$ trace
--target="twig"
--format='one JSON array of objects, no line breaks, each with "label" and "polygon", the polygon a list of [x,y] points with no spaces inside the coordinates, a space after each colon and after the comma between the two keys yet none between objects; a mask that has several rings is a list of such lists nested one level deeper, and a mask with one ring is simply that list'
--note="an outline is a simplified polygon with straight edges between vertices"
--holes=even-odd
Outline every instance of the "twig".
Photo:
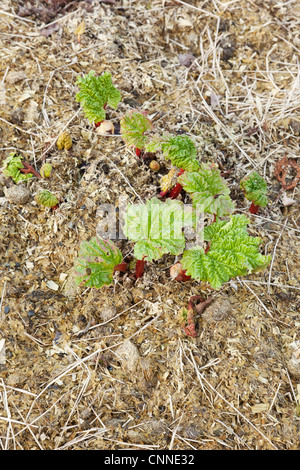
[{"label": "twig", "polygon": [[276,241],[272,257],[269,273],[269,275],[267,287],[268,293],[270,293],[270,286],[272,271],[273,264],[277,247],[279,241],[286,226],[286,225],[288,218],[286,218],[284,225],[279,236]]},{"label": "twig", "polygon": [[5,281],[3,287],[1,299],[0,304],[0,319],[3,320],[4,320],[5,316],[3,312],[2,314],[2,307],[4,296],[5,294],[7,281]]}]

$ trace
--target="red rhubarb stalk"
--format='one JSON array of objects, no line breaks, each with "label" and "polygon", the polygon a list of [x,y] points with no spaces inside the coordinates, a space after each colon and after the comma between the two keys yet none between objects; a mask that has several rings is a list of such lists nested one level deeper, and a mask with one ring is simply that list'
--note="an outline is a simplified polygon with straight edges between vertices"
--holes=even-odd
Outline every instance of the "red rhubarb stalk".
[{"label": "red rhubarb stalk", "polygon": [[128,265],[127,264],[125,261],[122,261],[122,262],[114,267],[114,272],[118,271],[121,272],[125,272],[127,268]]},{"label": "red rhubarb stalk", "polygon": [[257,214],[260,206],[258,205],[256,205],[252,202],[250,207],[249,210],[251,214]]},{"label": "red rhubarb stalk", "polygon": [[136,277],[136,279],[140,278],[143,275],[144,271],[144,267],[146,263],[146,261],[142,260],[137,260],[136,265],[135,273]]},{"label": "red rhubarb stalk", "polygon": [[42,178],[40,174],[29,164],[24,161],[22,161],[23,167],[24,168],[20,168],[20,172],[22,172],[24,174],[32,173],[34,175],[38,178]]},{"label": "red rhubarb stalk", "polygon": [[181,263],[180,262],[176,262],[170,269],[170,275],[172,279],[177,281],[180,282],[186,282],[190,280],[191,280],[191,276],[186,275],[186,270],[184,270]]},{"label": "red rhubarb stalk", "polygon": [[[102,122],[104,121],[101,121],[93,124],[95,124],[95,127],[99,127],[101,123]],[[103,106],[103,109],[106,109],[107,105],[107,104],[106,102]]]},{"label": "red rhubarb stalk", "polygon": [[[167,197],[172,199],[176,199],[181,192],[183,188],[181,184],[179,183],[177,183],[172,189],[169,193]],[[182,175],[185,171],[184,169],[180,169],[178,176],[178,177]]]}]

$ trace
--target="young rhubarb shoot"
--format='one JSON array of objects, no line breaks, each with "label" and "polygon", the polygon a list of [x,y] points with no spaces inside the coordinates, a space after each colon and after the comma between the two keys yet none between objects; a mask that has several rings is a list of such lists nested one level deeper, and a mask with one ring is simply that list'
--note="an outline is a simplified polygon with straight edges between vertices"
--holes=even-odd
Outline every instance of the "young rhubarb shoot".
[{"label": "young rhubarb shoot", "polygon": [[56,144],[58,149],[61,150],[65,149],[68,150],[72,147],[72,138],[69,132],[67,131],[63,131],[59,136]]},{"label": "young rhubarb shoot", "polygon": [[185,251],[181,262],[188,275],[197,280],[209,282],[214,289],[218,289],[226,282],[233,278],[263,269],[270,263],[270,256],[265,256],[260,253],[259,248],[262,241],[260,238],[249,236],[247,229],[249,219],[243,215],[233,215],[228,222],[218,220],[214,223],[204,228],[203,233],[204,240],[210,243],[209,249],[206,253],[202,247],[197,246]]},{"label": "young rhubarb shoot", "polygon": [[53,195],[50,191],[46,190],[42,190],[42,191],[37,194],[36,193],[35,200],[36,202],[46,207],[53,208],[51,209],[56,209],[58,205],[58,200],[55,195]]},{"label": "young rhubarb shoot", "polygon": [[[186,335],[193,337],[197,337],[196,326],[196,321],[195,319],[196,315],[201,315],[207,306],[211,303],[213,299],[209,297],[206,301],[199,295],[191,296],[188,304],[188,308],[181,308],[178,313],[179,320],[183,328]],[[196,301],[200,302],[196,304]]]},{"label": "young rhubarb shoot", "polygon": [[251,214],[256,214],[260,207],[264,207],[268,204],[267,189],[267,185],[265,181],[257,172],[254,172],[248,177],[243,178],[240,182],[240,186],[243,190],[246,198],[251,201],[251,205],[249,210]]},{"label": "young rhubarb shoot", "polygon": [[[177,182],[176,185],[175,185],[167,196],[168,198],[172,199],[176,199],[182,191],[183,187],[180,183],[181,182]],[[185,170],[181,168],[178,174],[178,177],[182,175],[185,171]]]},{"label": "young rhubarb shoot", "polygon": [[42,177],[42,178],[47,179],[45,178],[50,178],[52,173],[52,165],[49,163],[44,163],[40,169],[40,173]]},{"label": "young rhubarb shoot", "polygon": [[77,84],[80,90],[76,95],[76,101],[80,102],[86,117],[91,123],[96,123],[98,126],[106,117],[105,109],[107,105],[114,109],[116,109],[121,99],[121,94],[114,86],[111,79],[111,73],[105,72],[100,76],[96,76],[93,70],[83,77],[78,77],[76,84]]},{"label": "young rhubarb shoot", "polygon": [[128,146],[133,146],[135,150],[136,155],[140,157],[142,151],[147,143],[149,139],[148,135],[146,133],[152,130],[152,123],[147,117],[144,111],[140,112],[140,111],[134,109],[129,112],[123,116],[120,122],[121,130],[121,134],[123,139]]},{"label": "young rhubarb shoot", "polygon": [[182,175],[182,174],[186,171],[182,169],[178,171],[178,169],[171,169],[168,174],[163,176],[160,180],[160,183],[162,191],[160,192],[160,196],[163,197],[167,196],[167,197],[172,199],[176,199],[182,190],[182,186],[178,181],[178,177]]},{"label": "young rhubarb shoot", "polygon": [[41,178],[41,176],[32,166],[27,163],[23,161],[23,157],[19,154],[15,153],[10,153],[4,161],[4,165],[2,170],[4,175],[12,178],[15,183],[19,183],[19,182],[27,180],[31,178],[35,175],[36,177]]},{"label": "young rhubarb shoot", "polygon": [[172,135],[164,135],[161,137],[154,137],[146,146],[146,151],[153,152],[161,149],[162,153],[166,160],[170,160],[173,166],[188,171],[197,171],[199,168],[199,163],[197,159],[197,150],[192,140],[189,136],[185,135],[180,135],[176,136]]},{"label": "young rhubarb shoot", "polygon": [[195,208],[200,207],[202,212],[205,213],[213,214],[219,217],[229,214],[234,210],[235,206],[229,195],[230,191],[226,184],[225,180],[220,175],[220,171],[216,168],[210,165],[202,163],[198,172],[186,172],[178,178],[178,182],[182,185],[185,191],[190,194]]},{"label": "young rhubarb shoot", "polygon": [[192,303],[189,303],[188,308],[183,307],[179,310],[178,314],[178,318],[181,325],[184,331],[184,332],[187,336],[196,337],[197,335],[195,317],[194,309]]},{"label": "young rhubarb shoot", "polygon": [[78,257],[75,261],[75,284],[87,287],[93,287],[98,289],[106,285],[110,285],[113,281],[113,275],[116,270],[123,270],[125,267],[122,262],[122,254],[115,244],[110,241],[98,237],[94,237],[89,241],[83,241],[80,245]]}]

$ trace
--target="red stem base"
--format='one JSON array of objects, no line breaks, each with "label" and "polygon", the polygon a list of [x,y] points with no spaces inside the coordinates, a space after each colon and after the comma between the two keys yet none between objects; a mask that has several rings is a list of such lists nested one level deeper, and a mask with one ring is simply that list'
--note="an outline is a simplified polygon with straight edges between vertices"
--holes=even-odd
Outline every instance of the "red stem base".
[{"label": "red stem base", "polygon": [[[167,196],[167,198],[176,199],[181,192],[183,188],[181,184],[179,183],[177,183],[172,189]],[[185,170],[181,168],[179,172],[178,177],[182,175],[185,171]]]},{"label": "red stem base", "polygon": [[114,272],[118,271],[121,272],[125,272],[127,268],[128,265],[127,264],[125,261],[122,261],[122,262],[114,267]]},{"label": "red stem base", "polygon": [[30,173],[34,175],[38,178],[42,178],[40,174],[29,164],[24,161],[22,161],[23,167],[24,168],[20,168],[20,172],[24,174],[26,174]]},{"label": "red stem base", "polygon": [[140,278],[143,274],[144,273],[144,269],[146,262],[147,261],[141,260],[137,260],[136,265],[135,273],[136,279]]},{"label": "red stem base", "polygon": [[260,206],[258,205],[256,205],[252,202],[250,207],[249,210],[251,214],[257,214]]}]

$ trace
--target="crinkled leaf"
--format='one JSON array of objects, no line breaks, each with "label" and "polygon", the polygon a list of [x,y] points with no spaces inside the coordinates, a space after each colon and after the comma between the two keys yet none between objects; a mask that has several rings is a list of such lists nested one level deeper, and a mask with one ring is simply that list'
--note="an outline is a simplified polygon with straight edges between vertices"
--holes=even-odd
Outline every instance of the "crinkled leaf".
[{"label": "crinkled leaf", "polygon": [[249,177],[243,178],[240,182],[240,186],[244,191],[245,197],[256,205],[261,207],[265,207],[268,203],[267,190],[267,185],[265,181],[257,172],[253,172]]},{"label": "crinkled leaf", "polygon": [[21,168],[24,168],[22,162],[22,156],[16,153],[10,153],[6,159],[4,160],[3,173],[4,175],[12,178],[15,183],[18,183],[25,180],[32,178],[33,174],[29,173],[25,174],[21,172],[20,171]]},{"label": "crinkled leaf", "polygon": [[165,203],[156,198],[153,198],[145,204],[133,205],[128,206],[125,221],[124,232],[127,237],[135,242],[134,255],[139,260],[144,259],[150,261],[159,259],[164,254],[168,253],[177,255],[183,252],[185,245],[185,238],[182,230],[186,226],[191,226],[194,220],[194,214],[185,210],[182,201],[168,199]]},{"label": "crinkled leaf", "polygon": [[243,216],[233,216],[228,222],[219,220],[210,226],[204,229],[204,239],[210,241],[210,247],[206,255],[203,248],[198,246],[188,250],[183,253],[182,264],[188,275],[197,280],[209,282],[214,289],[219,289],[226,282],[233,278],[263,269],[270,263],[270,256],[265,256],[260,253],[259,248],[261,242],[261,238],[249,236],[246,229],[249,220]]},{"label": "crinkled leaf", "polygon": [[54,194],[47,190],[42,190],[42,191],[37,194],[36,193],[35,199],[38,203],[46,207],[50,207],[50,208],[54,207],[58,204],[58,200]]},{"label": "crinkled leaf", "polygon": [[220,172],[218,169],[202,163],[198,172],[185,172],[178,178],[178,182],[182,185],[184,190],[189,193],[193,201],[193,207],[202,206],[201,212],[212,214],[215,214],[219,217],[229,214],[234,210],[235,206],[229,195],[230,191],[226,184],[225,180],[220,176]]},{"label": "crinkled leaf", "polygon": [[197,171],[199,168],[199,163],[197,159],[197,150],[193,142],[189,136],[185,135],[180,135],[176,136],[170,135],[165,135],[160,138],[156,136],[146,147],[146,152],[153,152],[159,149],[161,149],[166,160],[170,160],[172,164],[178,168],[183,169],[189,171]]},{"label": "crinkled leaf", "polygon": [[136,110],[133,110],[123,116],[120,122],[121,128],[121,133],[123,138],[127,145],[133,146],[140,149],[144,148],[149,139],[149,138],[145,133],[152,129],[152,124],[150,120],[146,116],[144,112],[140,112]]},{"label": "crinkled leaf", "polygon": [[114,86],[111,79],[111,73],[105,72],[100,76],[95,76],[95,71],[91,71],[83,77],[78,77],[76,84],[77,84],[80,90],[76,95],[76,101],[80,102],[86,117],[88,118],[90,122],[100,122],[105,119],[106,116],[104,107],[106,104],[115,110],[121,98],[121,94]]},{"label": "crinkled leaf", "polygon": [[78,257],[75,262],[75,280],[76,284],[91,287],[100,288],[105,285],[110,285],[113,281],[114,268],[122,262],[122,254],[115,244],[107,240],[104,240],[99,237],[95,237],[88,241],[81,242]]}]

